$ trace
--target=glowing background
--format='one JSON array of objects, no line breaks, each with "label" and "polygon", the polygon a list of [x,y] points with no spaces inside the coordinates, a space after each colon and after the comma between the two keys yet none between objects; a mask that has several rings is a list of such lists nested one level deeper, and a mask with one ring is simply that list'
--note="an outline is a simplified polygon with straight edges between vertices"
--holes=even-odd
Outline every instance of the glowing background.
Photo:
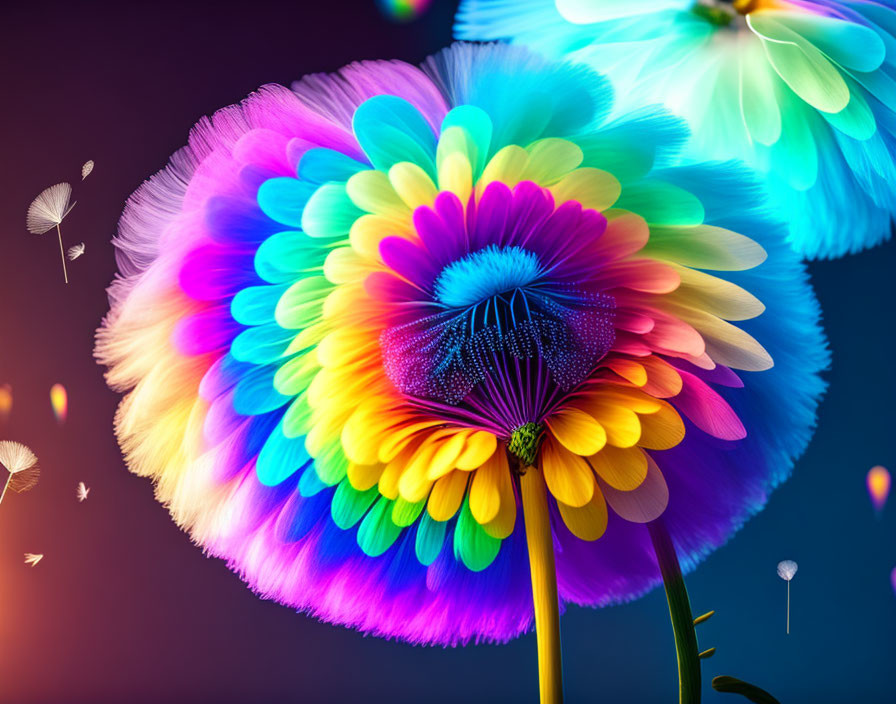
[{"label": "glowing background", "polygon": [[[126,473],[110,428],[117,397],[106,389],[91,356],[92,334],[107,306],[103,290],[113,274],[111,236],[124,199],[182,143],[196,119],[270,81],[286,83],[310,71],[332,70],[356,58],[396,57],[415,62],[449,42],[453,2],[436,2],[419,22],[398,26],[381,17],[373,1],[350,3],[252,3],[208,3],[98,4],[83,9],[62,3],[5,10],[0,25],[0,62],[5,68],[6,110],[0,112],[4,157],[0,198],[3,249],[0,258],[0,382],[13,385],[13,412],[0,437],[26,442],[38,453],[44,472],[36,490],[7,498],[0,509],[0,702],[203,701],[522,702],[535,697],[535,650],[531,635],[505,646],[443,651],[388,643],[321,624],[253,596],[221,562],[204,559],[152,498],[149,483]],[[835,358],[818,435],[790,481],[772,496],[768,509],[688,580],[696,614],[714,608],[718,614],[699,629],[701,647],[719,647],[703,668],[707,702],[726,701],[708,689],[711,676],[725,673],[753,681],[787,702],[889,702],[888,676],[896,659],[896,601],[888,579],[896,560],[896,516],[891,505],[878,521],[868,500],[864,476],[872,465],[896,466],[892,310],[896,248],[893,243],[851,259],[812,265]],[[563,620],[568,701],[665,702],[674,697],[675,661],[664,596],[656,592],[636,604],[602,611],[573,610]],[[38,191],[63,179],[73,182],[79,204],[66,221],[66,246],[86,241],[86,255],[69,264],[71,285],[63,286],[54,238],[26,234],[24,212]],[[787,557],[801,564],[792,585],[791,636],[784,636],[784,588],[774,566]],[[58,381],[68,392],[68,421],[59,428],[49,405],[49,388]],[[86,503],[75,501],[75,486],[82,479],[93,489]],[[87,158],[97,161],[94,173],[81,185],[80,166]],[[24,551],[46,554],[34,569],[23,564]]]}]

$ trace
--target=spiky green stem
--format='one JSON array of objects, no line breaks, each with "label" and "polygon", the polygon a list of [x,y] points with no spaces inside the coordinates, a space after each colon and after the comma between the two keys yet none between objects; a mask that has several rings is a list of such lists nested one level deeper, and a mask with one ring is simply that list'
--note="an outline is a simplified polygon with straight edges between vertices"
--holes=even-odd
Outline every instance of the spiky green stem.
[{"label": "spiky green stem", "polygon": [[679,682],[679,704],[699,704],[701,700],[701,678],[700,661],[692,612],[686,587],[672,540],[661,519],[646,524],[648,529],[663,579],[674,634],[678,664]]}]

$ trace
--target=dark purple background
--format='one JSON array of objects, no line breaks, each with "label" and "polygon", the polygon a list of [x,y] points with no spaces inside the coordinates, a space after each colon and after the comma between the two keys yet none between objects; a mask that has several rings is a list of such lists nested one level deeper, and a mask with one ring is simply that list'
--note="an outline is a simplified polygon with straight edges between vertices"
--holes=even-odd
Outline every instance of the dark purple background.
[{"label": "dark purple background", "polygon": [[[415,62],[448,43],[454,2],[437,0],[423,20],[402,26],[384,21],[372,1],[293,3],[25,3],[0,11],[0,57],[3,85],[0,215],[0,381],[14,386],[13,414],[0,437],[25,441],[39,454],[45,474],[32,493],[7,496],[0,508],[0,702],[516,702],[536,700],[535,645],[531,634],[508,645],[442,650],[386,642],[320,623],[254,596],[220,561],[204,558],[153,499],[150,483],[126,472],[111,430],[117,397],[106,389],[91,355],[93,333],[106,309],[104,290],[115,270],[110,240],[125,198],[183,144],[193,122],[268,82],[287,83],[307,72],[333,70],[357,58],[400,58]],[[896,604],[887,575],[896,562],[894,514],[874,519],[864,489],[864,474],[873,463],[896,465],[894,446],[893,296],[896,247],[893,243],[861,256],[812,266],[834,351],[835,365],[818,435],[792,480],[774,495],[768,509],[688,580],[696,612],[717,609],[717,616],[700,628],[701,646],[720,649],[704,666],[706,702],[738,701],[711,691],[707,682],[717,673],[752,679],[786,702],[889,702],[896,644]],[[635,604],[598,611],[572,609],[563,621],[568,702],[674,702],[675,660],[663,594],[655,593]],[[71,285],[63,286],[55,237],[30,235],[23,229],[26,206],[41,189],[64,179],[73,182],[79,203],[62,227],[67,246],[85,240],[88,252],[70,265]],[[800,561],[793,594],[792,636],[784,637],[785,588],[773,569],[783,557]],[[55,381],[67,385],[71,410],[66,426],[58,428],[49,409],[48,389]],[[82,479],[93,488],[87,503],[75,502],[75,485]],[[22,564],[24,551],[47,555],[35,569]],[[89,158],[97,168],[82,185],[78,169]]]}]

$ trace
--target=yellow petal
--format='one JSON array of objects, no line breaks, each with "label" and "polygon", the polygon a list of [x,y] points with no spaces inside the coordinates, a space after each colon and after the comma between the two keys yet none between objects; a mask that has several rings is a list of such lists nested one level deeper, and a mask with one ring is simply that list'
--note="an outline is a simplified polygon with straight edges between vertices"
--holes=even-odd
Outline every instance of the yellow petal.
[{"label": "yellow petal", "polygon": [[557,440],[572,452],[582,456],[588,456],[597,452],[606,444],[607,434],[599,422],[595,420],[593,416],[575,408],[566,408],[552,415],[547,421],[547,425]]},{"label": "yellow petal", "polygon": [[[503,540],[513,533],[516,522],[517,509],[511,474],[509,470],[501,473],[499,484],[500,506],[498,513],[491,522],[483,525],[484,531],[492,537]],[[503,448],[498,452],[504,455],[506,461],[506,455]]]},{"label": "yellow petal", "polygon": [[646,478],[648,467],[646,455],[637,447],[623,449],[608,445],[598,453],[588,458],[589,463],[601,479],[611,486],[622,491],[630,491],[641,485]]},{"label": "yellow petal", "polygon": [[477,431],[467,438],[466,446],[456,460],[456,468],[462,470],[473,470],[479,467],[492,456],[496,449],[497,445],[497,439],[492,433],[485,431]]},{"label": "yellow petal", "polygon": [[422,442],[402,473],[398,481],[398,493],[404,499],[412,503],[425,499],[433,482],[426,476],[426,472],[432,459],[439,447],[439,443],[430,438]]},{"label": "yellow petal", "polygon": [[672,267],[679,273],[681,283],[678,289],[665,297],[664,301],[676,303],[690,309],[697,309],[730,321],[736,321],[752,319],[763,313],[765,309],[764,304],[749,292],[733,283],[704,272],[673,264]]},{"label": "yellow petal", "polygon": [[545,440],[541,452],[542,468],[547,485],[553,495],[560,501],[574,507],[581,507],[588,503],[593,495],[595,484],[594,474],[587,462],[581,457],[571,452],[548,435]]},{"label": "yellow petal", "polygon": [[538,140],[526,147],[529,157],[522,174],[521,180],[532,181],[542,186],[548,186],[556,183],[563,177],[582,163],[583,153],[579,146],[567,140],[552,137]]},{"label": "yellow petal", "polygon": [[439,521],[446,521],[453,517],[459,509],[464,496],[468,480],[470,475],[466,472],[460,471],[454,471],[439,479],[432,488],[427,505],[427,510],[433,519]]},{"label": "yellow petal", "polygon": [[386,236],[399,236],[413,241],[414,237],[411,222],[410,213],[398,219],[369,214],[361,216],[352,224],[349,235],[349,240],[353,249],[363,256],[371,260],[380,261],[379,244]]},{"label": "yellow petal", "polygon": [[605,429],[608,443],[617,447],[633,447],[638,441],[641,434],[641,425],[638,415],[629,408],[622,405],[609,403],[605,404],[592,404],[588,411]]},{"label": "yellow petal", "polygon": [[409,216],[409,209],[394,190],[387,174],[377,170],[367,170],[356,173],[348,179],[345,186],[347,195],[357,207],[369,213],[390,216]]},{"label": "yellow petal", "polygon": [[506,454],[503,450],[497,451],[478,469],[474,473],[470,487],[469,504],[472,515],[478,523],[483,524],[491,522],[498,515],[501,502],[501,483],[510,476],[510,470]]},{"label": "yellow petal", "polygon": [[408,162],[401,162],[393,165],[389,170],[388,177],[395,192],[408,208],[413,210],[421,206],[431,206],[435,200],[438,190],[426,172],[418,165]]},{"label": "yellow petal", "polygon": [[514,145],[508,145],[499,150],[488,162],[477,184],[477,194],[481,194],[491,182],[499,181],[512,188],[522,180],[522,174],[529,157],[528,153],[521,147]]},{"label": "yellow petal", "polygon": [[584,167],[570,172],[554,185],[549,188],[557,204],[572,200],[579,202],[585,208],[603,211],[611,207],[621,195],[621,186],[618,180],[609,173],[596,168]]},{"label": "yellow petal", "polygon": [[443,191],[449,191],[454,193],[465,207],[472,192],[472,168],[469,161],[465,155],[458,153],[451,153],[440,162],[438,169],[439,188]]},{"label": "yellow petal", "polygon": [[605,500],[599,488],[595,487],[594,494],[588,503],[580,507],[569,506],[562,502],[558,501],[558,506],[562,519],[574,536],[586,541],[593,541],[599,539],[605,532],[608,520],[608,513]]},{"label": "yellow petal", "polygon": [[365,491],[376,485],[385,468],[383,464],[379,463],[366,465],[349,462],[347,469],[347,475],[350,483],[353,488],[359,491]]},{"label": "yellow petal", "polygon": [[459,455],[463,450],[472,432],[468,430],[457,430],[443,441],[433,459],[427,473],[428,478],[433,481],[438,479],[454,469]]}]

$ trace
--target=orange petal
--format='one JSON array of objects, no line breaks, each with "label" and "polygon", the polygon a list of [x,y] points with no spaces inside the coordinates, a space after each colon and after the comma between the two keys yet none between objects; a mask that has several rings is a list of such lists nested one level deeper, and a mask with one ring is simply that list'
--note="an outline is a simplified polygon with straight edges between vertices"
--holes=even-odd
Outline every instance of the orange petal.
[{"label": "orange petal", "polygon": [[622,491],[630,491],[635,489],[643,483],[647,475],[648,467],[646,455],[638,447],[623,449],[608,445],[598,453],[588,458],[589,463],[601,479],[612,487]]},{"label": "orange petal", "polygon": [[575,536],[586,541],[594,541],[601,537],[606,530],[608,519],[608,513],[606,503],[599,488],[596,486],[591,500],[582,507],[571,507],[562,502],[558,501],[558,507],[564,523]]},{"label": "orange petal", "polygon": [[463,471],[454,471],[436,481],[430,493],[427,505],[427,510],[433,519],[439,521],[447,521],[455,515],[460,507],[467,485],[469,474]]}]

